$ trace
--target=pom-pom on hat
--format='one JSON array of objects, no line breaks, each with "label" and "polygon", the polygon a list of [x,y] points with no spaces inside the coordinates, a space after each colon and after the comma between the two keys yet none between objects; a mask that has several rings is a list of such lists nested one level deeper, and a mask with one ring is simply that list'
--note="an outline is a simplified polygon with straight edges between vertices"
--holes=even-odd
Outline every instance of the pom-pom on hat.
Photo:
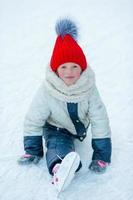
[{"label": "pom-pom on hat", "polygon": [[50,65],[53,71],[56,71],[59,66],[64,63],[71,62],[73,62],[79,65],[83,69],[81,70],[85,70],[87,66],[86,58],[80,46],[78,45],[77,40],[77,28],[75,24],[75,23],[68,19],[62,19],[57,22],[55,28],[57,34],[57,38],[55,44],[50,62]]}]

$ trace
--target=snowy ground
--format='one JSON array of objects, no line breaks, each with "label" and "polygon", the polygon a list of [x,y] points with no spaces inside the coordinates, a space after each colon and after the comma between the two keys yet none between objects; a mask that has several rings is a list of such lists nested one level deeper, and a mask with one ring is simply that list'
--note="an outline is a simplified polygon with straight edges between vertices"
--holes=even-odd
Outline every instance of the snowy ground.
[{"label": "snowy ground", "polygon": [[56,36],[54,29],[55,22],[59,17],[70,16],[76,20],[80,28],[80,36],[79,41],[83,48],[88,58],[90,64],[96,73],[97,83],[100,93],[108,111],[112,133],[113,150],[112,163],[106,174],[102,175],[91,174],[87,168],[91,160],[91,138],[89,130],[88,137],[82,145],[79,150],[83,163],[83,168],[75,178],[70,186],[59,198],[69,200],[79,200],[83,199],[94,200],[133,200],[133,127],[132,123],[133,117],[133,54],[132,56],[133,48],[133,15],[132,10],[133,4],[133,0],[114,0],[110,1],[104,0],[99,1],[97,0],[58,0],[54,1],[34,0],[4,0],[0,2],[0,200],[52,200],[57,199],[55,190],[50,182],[50,177],[47,170],[45,162],[45,156],[38,166],[18,166],[16,160],[23,152],[23,147],[22,143],[23,137],[23,120],[32,98],[41,81],[42,81],[45,67],[49,60],[53,47]]}]

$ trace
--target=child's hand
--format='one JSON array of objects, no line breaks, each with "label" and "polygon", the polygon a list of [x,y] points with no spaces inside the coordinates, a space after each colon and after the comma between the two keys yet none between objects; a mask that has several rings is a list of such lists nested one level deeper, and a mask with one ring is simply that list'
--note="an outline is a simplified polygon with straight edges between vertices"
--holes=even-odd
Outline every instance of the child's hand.
[{"label": "child's hand", "polygon": [[22,165],[26,165],[32,163],[36,164],[40,161],[41,157],[35,155],[25,154],[18,159],[18,163]]},{"label": "child's hand", "polygon": [[108,165],[109,164],[101,160],[93,160],[89,166],[89,169],[94,172],[99,173],[104,173],[105,172]]}]

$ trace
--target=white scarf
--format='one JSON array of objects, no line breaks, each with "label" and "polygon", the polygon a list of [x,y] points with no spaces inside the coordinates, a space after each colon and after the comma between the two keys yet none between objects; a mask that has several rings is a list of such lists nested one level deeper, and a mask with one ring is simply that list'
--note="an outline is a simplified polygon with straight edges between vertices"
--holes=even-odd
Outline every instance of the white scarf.
[{"label": "white scarf", "polygon": [[86,70],[82,72],[81,76],[80,77],[75,84],[68,86],[64,83],[64,81],[57,76],[55,72],[54,73],[49,65],[46,69],[46,74],[44,83],[45,85],[45,87],[49,94],[56,98],[57,99],[67,102],[71,102],[76,103],[81,101],[85,99],[89,96],[90,92],[90,91],[95,84],[95,77],[94,73],[90,67],[89,65]]}]

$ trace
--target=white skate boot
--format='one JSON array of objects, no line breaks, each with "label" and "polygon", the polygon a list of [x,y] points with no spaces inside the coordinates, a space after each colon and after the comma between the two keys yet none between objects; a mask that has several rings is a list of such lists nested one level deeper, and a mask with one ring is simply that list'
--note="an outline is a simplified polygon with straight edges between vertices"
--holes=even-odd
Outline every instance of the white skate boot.
[{"label": "white skate boot", "polygon": [[75,172],[79,166],[80,162],[80,158],[78,154],[75,152],[71,152],[67,154],[62,161],[61,164],[56,164],[53,169],[53,174],[54,172],[53,179],[53,183],[57,189],[59,193],[64,190],[65,190],[65,189],[71,182],[75,174]]}]

